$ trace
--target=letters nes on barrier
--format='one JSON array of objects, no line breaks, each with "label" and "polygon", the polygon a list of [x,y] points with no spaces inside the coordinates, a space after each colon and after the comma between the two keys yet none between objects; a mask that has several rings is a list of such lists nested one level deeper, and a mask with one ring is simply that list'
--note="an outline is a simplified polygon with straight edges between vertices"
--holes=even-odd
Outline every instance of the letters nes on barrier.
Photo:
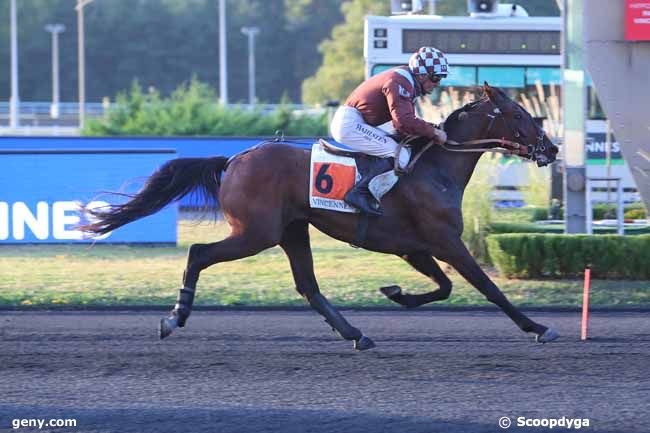
[{"label": "letters nes on barrier", "polygon": [[165,162],[176,157],[175,150],[125,150],[121,151],[93,149],[88,151],[78,150],[5,150],[0,152],[0,244],[37,243],[176,243],[177,231],[177,206],[172,205],[158,213],[97,238],[87,238],[74,227],[82,221],[78,208],[80,203],[94,208],[124,202],[127,198],[103,193],[107,191],[135,193],[142,187],[146,178]]}]

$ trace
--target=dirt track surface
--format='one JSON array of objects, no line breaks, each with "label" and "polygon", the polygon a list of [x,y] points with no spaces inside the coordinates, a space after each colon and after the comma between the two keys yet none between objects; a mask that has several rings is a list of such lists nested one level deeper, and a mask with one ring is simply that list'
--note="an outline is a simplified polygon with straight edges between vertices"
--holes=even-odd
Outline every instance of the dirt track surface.
[{"label": "dirt track surface", "polygon": [[[516,427],[517,418],[589,418],[590,426],[580,430],[591,432],[647,432],[650,409],[650,321],[646,313],[598,313],[591,315],[591,341],[579,342],[580,319],[578,313],[530,313],[531,318],[558,329],[562,336],[556,343],[537,345],[499,312],[442,312],[438,311],[344,312],[349,321],[377,342],[377,348],[367,352],[354,352],[350,343],[337,338],[316,314],[309,311],[277,312],[218,312],[195,312],[186,327],[162,342],[157,339],[156,328],[160,312],[0,312],[0,431],[41,432],[315,432],[441,432],[566,431],[562,428]],[[77,427],[50,429],[24,428],[12,430],[12,419],[77,419]],[[502,415],[512,418],[512,427],[504,431],[496,424]]]}]

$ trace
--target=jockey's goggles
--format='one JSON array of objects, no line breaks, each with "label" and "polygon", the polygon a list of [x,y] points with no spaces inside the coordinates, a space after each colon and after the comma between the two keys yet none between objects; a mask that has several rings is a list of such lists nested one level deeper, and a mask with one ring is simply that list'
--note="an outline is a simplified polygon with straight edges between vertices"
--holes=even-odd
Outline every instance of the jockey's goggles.
[{"label": "jockey's goggles", "polygon": [[442,79],[446,78],[446,75],[439,75],[430,74],[428,77],[432,83],[436,84],[440,82]]}]

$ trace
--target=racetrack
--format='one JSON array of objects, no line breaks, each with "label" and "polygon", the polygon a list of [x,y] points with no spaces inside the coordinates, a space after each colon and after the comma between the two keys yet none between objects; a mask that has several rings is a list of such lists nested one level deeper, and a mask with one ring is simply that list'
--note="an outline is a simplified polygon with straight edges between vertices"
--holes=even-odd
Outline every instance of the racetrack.
[{"label": "racetrack", "polygon": [[[499,432],[498,419],[509,415],[514,425],[507,431],[565,431],[561,428],[516,428],[517,417],[540,418],[589,418],[590,426],[581,430],[592,432],[648,432],[649,407],[650,323],[646,313],[601,312],[592,314],[589,342],[579,342],[579,313],[528,313],[534,319],[557,328],[562,336],[556,343],[538,345],[499,312],[389,311],[345,311],[346,318],[377,343],[377,348],[366,352],[353,352],[351,343],[338,339],[315,313],[308,311],[227,311],[195,312],[186,327],[162,342],[157,339],[156,325],[163,312],[0,312],[0,431],[109,432],[451,432]],[[11,429],[13,418],[77,419],[77,428],[38,429],[32,428]]]}]

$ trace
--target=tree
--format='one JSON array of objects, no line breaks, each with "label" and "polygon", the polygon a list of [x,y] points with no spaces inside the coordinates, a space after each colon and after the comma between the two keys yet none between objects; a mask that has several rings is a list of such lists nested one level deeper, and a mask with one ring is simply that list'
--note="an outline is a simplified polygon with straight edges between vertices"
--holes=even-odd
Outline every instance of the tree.
[{"label": "tree", "polygon": [[292,101],[301,101],[301,85],[304,79],[316,73],[323,60],[322,55],[318,50],[318,45],[328,36],[335,25],[344,21],[341,9],[342,0],[285,0],[286,7],[287,27],[290,34],[290,52],[294,79],[298,86],[288,88],[288,96]]},{"label": "tree", "polygon": [[364,62],[363,51],[364,19],[365,15],[385,15],[389,13],[389,2],[379,2],[372,0],[353,0],[342,4],[342,9],[344,17],[344,22],[333,29],[331,38],[321,43],[319,50],[323,55],[323,64],[314,75],[303,82],[302,90],[304,103],[320,104],[329,100],[343,100],[364,78]]},{"label": "tree", "polygon": [[[133,79],[138,79],[144,89],[155,88],[163,97],[168,95],[193,76],[217,89],[219,80],[218,5],[217,0],[100,0],[85,6],[86,88],[87,102],[99,102],[104,95],[113,99],[118,92],[129,88]],[[247,38],[240,31],[241,26],[256,26],[262,29],[256,40],[257,94],[261,101],[277,103],[286,93],[292,101],[300,101],[300,86],[304,78],[314,73],[322,61],[315,47],[342,18],[339,6],[344,0],[228,0],[227,34],[228,42],[229,99],[233,102],[246,101],[248,96]],[[60,52],[61,100],[67,102],[77,100],[77,24],[74,0],[18,0],[18,13],[20,76],[20,96],[22,101],[47,101],[51,98],[50,35],[43,29],[47,23],[63,23],[67,30],[60,36]],[[9,37],[9,1],[0,1],[0,64],[8,66],[10,62]],[[8,100],[10,88],[10,74],[0,72],[0,99]]]}]

